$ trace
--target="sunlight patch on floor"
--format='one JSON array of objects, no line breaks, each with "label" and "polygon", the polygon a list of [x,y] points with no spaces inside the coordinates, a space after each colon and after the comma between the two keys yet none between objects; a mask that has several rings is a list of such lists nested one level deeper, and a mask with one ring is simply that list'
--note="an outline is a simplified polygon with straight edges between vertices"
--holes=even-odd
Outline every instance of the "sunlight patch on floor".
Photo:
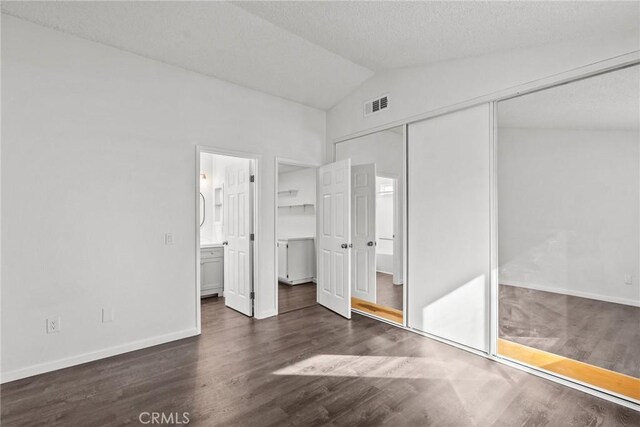
[{"label": "sunlight patch on floor", "polygon": [[354,377],[381,378],[430,379],[447,379],[446,366],[440,361],[418,357],[381,356],[336,355],[324,354],[314,356],[273,372],[276,375],[319,376]]}]

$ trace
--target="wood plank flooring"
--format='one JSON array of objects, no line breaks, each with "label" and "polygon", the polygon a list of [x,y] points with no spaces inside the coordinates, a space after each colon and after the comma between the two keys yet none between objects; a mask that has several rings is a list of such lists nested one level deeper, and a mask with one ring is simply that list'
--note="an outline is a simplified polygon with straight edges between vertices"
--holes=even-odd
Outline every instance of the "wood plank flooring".
[{"label": "wood plank flooring", "polygon": [[627,397],[640,401],[640,379],[574,360],[499,338],[498,343],[498,353],[513,360],[544,369],[548,371],[608,390]]},{"label": "wood plank flooring", "polygon": [[191,425],[200,426],[395,426],[640,426],[640,413],[369,318],[357,315],[348,321],[318,305],[263,320],[253,320],[224,307],[221,300],[209,299],[202,306],[202,335],[2,385],[2,426],[94,426],[139,425],[138,417],[141,411],[190,412]]},{"label": "wood plank flooring", "polygon": [[392,321],[399,324],[403,324],[403,312],[399,310],[373,303],[360,299],[353,297],[351,299],[352,309],[356,309],[379,317],[388,320]]},{"label": "wood plank flooring", "polygon": [[379,272],[376,272],[376,284],[377,288],[376,296],[377,304],[399,310],[403,310],[403,285],[394,285],[392,281],[393,277],[391,274]]},{"label": "wood plank flooring", "polygon": [[280,314],[303,308],[312,306],[317,304],[317,297],[316,284],[313,282],[310,282],[292,286],[281,283],[278,284],[278,310]]},{"label": "wood plank flooring", "polygon": [[640,378],[640,308],[631,306],[504,285],[500,285],[499,318],[499,332],[500,338],[634,377]]}]

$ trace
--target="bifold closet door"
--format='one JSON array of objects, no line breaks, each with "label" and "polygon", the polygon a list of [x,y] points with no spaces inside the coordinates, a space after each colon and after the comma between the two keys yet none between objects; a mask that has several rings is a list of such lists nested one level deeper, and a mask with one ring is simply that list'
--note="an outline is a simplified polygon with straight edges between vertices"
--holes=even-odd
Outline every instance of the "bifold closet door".
[{"label": "bifold closet door", "polygon": [[485,104],[409,125],[408,134],[408,275],[410,285],[408,303],[409,323],[410,327],[483,351],[488,351],[490,246],[490,104]]}]

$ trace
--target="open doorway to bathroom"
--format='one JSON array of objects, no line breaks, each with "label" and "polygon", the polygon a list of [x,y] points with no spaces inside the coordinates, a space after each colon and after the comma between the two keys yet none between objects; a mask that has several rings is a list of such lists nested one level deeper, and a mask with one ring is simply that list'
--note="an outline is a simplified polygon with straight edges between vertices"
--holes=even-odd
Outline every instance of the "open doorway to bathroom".
[{"label": "open doorway to bathroom", "polygon": [[278,314],[289,312],[317,304],[316,285],[316,213],[315,209],[316,201],[316,167],[311,165],[289,161],[278,160],[276,164],[276,247],[276,271]]},{"label": "open doorway to bathroom", "polygon": [[201,303],[201,310],[214,310],[218,307],[228,307],[248,316],[253,316],[253,308],[254,292],[253,285],[255,230],[254,220],[256,159],[234,155],[221,154],[201,147],[198,151],[197,220],[198,226],[197,269],[199,296]]}]

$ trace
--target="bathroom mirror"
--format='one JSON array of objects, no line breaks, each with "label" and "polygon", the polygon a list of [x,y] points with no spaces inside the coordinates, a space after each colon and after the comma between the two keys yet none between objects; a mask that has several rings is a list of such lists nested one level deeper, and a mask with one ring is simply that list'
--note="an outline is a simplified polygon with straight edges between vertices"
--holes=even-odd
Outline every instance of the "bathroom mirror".
[{"label": "bathroom mirror", "polygon": [[351,159],[352,171],[352,275],[352,308],[398,323],[403,323],[404,299],[403,255],[404,179],[403,156],[403,126],[398,127],[342,142],[335,145],[335,160]]}]

